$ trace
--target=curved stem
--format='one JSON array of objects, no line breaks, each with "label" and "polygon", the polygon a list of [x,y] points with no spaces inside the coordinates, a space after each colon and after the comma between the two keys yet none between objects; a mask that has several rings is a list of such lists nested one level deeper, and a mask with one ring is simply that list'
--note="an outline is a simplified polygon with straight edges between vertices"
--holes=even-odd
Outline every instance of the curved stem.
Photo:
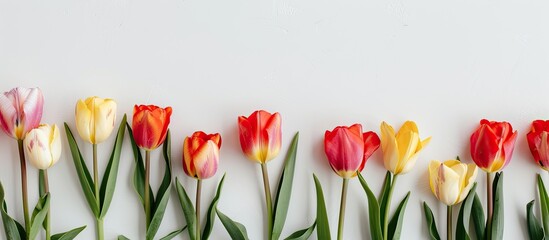
[{"label": "curved stem", "polygon": [[337,239],[340,240],[344,239],[343,238],[343,232],[344,220],[346,203],[346,199],[348,184],[348,180],[350,179],[344,178],[343,177],[342,189],[340,207],[339,219],[338,226],[338,235]]},{"label": "curved stem", "polygon": [[447,206],[447,240],[452,240],[453,233],[452,222],[453,217],[452,216],[452,206]]},{"label": "curved stem", "polygon": [[150,202],[149,191],[150,185],[149,181],[150,177],[150,151],[146,150],[145,152],[146,157],[145,170],[144,197],[145,206],[146,224],[146,229],[147,231],[150,223]]},{"label": "curved stem", "polygon": [[493,173],[486,172],[486,176],[487,184],[486,183],[487,189],[486,187],[487,193],[487,222],[486,226],[487,232],[487,239],[491,239],[492,218],[493,214]]},{"label": "curved stem", "polygon": [[25,227],[27,234],[30,232],[30,228],[31,224],[29,216],[28,200],[27,185],[27,177],[26,162],[24,153],[23,140],[18,140],[18,150],[19,150],[21,177],[22,191],[23,209],[24,213]]},{"label": "curved stem", "polygon": [[388,194],[387,199],[387,205],[385,209],[384,217],[383,230],[384,240],[387,240],[388,238],[388,232],[389,216],[391,201],[394,188],[398,175],[394,175],[391,184]]},{"label": "curved stem", "polygon": [[201,231],[200,216],[200,211],[201,193],[202,181],[201,179],[197,179],[197,184],[196,203],[196,239],[199,240],[200,240]]},{"label": "curved stem", "polygon": [[[45,228],[46,232],[46,240],[50,240],[51,238],[51,203],[47,214],[45,222],[46,224]],[[48,170],[46,169],[44,170],[43,171],[44,189],[45,193],[49,193],[49,183]]]},{"label": "curved stem", "polygon": [[267,212],[268,232],[268,239],[271,240],[272,238],[272,227],[273,221],[272,210],[273,212],[272,206],[272,202],[270,186],[268,175],[267,167],[266,163],[261,163],[261,167],[263,176],[264,187]]}]

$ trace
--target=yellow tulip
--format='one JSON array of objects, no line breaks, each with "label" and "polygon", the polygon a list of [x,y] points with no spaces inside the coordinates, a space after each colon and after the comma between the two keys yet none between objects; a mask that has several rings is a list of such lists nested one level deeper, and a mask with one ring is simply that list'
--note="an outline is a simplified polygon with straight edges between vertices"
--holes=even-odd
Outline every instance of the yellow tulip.
[{"label": "yellow tulip", "polygon": [[459,203],[465,199],[473,185],[475,181],[478,169],[474,163],[466,164],[462,163],[458,160],[450,160],[443,162],[444,163],[434,160],[429,165],[429,181],[431,190],[438,200],[449,206]]},{"label": "yellow tulip", "polygon": [[111,99],[106,99],[95,97],[90,97],[85,100],[78,100],[75,113],[76,117],[76,125],[79,135],[85,140],[93,144],[97,144],[107,139],[112,132],[115,126],[117,105],[115,101]]},{"label": "yellow tulip", "polygon": [[385,168],[396,175],[403,174],[409,172],[415,164],[419,153],[430,141],[431,137],[426,138],[422,142],[420,139],[418,130],[415,122],[407,120],[396,135],[393,128],[385,122],[382,122],[381,127],[381,143]]},{"label": "yellow tulip", "polygon": [[37,128],[33,129],[27,133],[24,142],[24,148],[27,155],[32,165],[39,169],[47,169],[54,165],[59,159],[61,155],[62,148],[60,135],[58,127],[55,125],[49,126],[51,125],[43,124]]}]

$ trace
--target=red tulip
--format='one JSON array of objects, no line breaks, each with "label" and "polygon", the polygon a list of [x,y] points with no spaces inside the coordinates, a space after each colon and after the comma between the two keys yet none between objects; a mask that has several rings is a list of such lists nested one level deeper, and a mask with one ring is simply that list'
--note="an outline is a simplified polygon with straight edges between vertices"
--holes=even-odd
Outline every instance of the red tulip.
[{"label": "red tulip", "polygon": [[337,127],[332,131],[326,131],[324,142],[326,155],[333,170],[339,175],[344,178],[350,178],[356,176],[356,171],[362,171],[368,158],[380,147],[380,139],[373,131],[362,133],[362,126],[359,124],[355,124],[349,127],[341,126]]},{"label": "red tulip", "polygon": [[23,140],[27,132],[39,126],[43,111],[43,106],[44,98],[39,88],[27,88],[19,87],[11,90],[0,95],[0,126],[7,135],[19,140]]},{"label": "red tulip", "polygon": [[155,149],[163,143],[166,137],[168,126],[170,122],[170,117],[172,113],[172,107],[166,107],[165,109],[152,105],[135,105],[134,109],[132,125],[132,132],[136,143],[139,147],[149,151]]},{"label": "red tulip", "polygon": [[186,137],[184,141],[183,150],[184,153],[183,158],[183,167],[184,171],[188,176],[200,179],[206,179],[212,177],[217,171],[219,159],[219,150],[222,142],[220,134],[217,133],[213,134],[207,134],[201,131],[193,133],[192,137]]},{"label": "red tulip", "polygon": [[278,155],[281,147],[281,118],[279,113],[270,114],[262,109],[251,114],[248,118],[241,116],[238,118],[240,142],[242,150],[249,159],[261,163],[265,163]]},{"label": "red tulip", "polygon": [[471,156],[476,165],[485,171],[490,173],[499,171],[505,167],[510,162],[516,139],[517,133],[508,122],[501,122],[489,121],[484,119],[480,121],[480,126],[472,135],[470,139],[471,147]]},{"label": "red tulip", "polygon": [[532,126],[531,130],[527,135],[527,139],[529,146],[531,152],[535,160],[544,170],[549,171],[549,146],[548,142],[549,124],[549,120],[546,121],[542,120],[536,120],[532,122]]}]

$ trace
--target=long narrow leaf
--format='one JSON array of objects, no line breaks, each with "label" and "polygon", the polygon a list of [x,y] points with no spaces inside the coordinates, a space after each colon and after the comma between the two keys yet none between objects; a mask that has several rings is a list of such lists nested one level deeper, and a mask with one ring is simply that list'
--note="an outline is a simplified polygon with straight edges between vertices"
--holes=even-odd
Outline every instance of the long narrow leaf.
[{"label": "long narrow leaf", "polygon": [[527,220],[529,239],[532,240],[543,240],[544,238],[544,231],[538,218],[536,218],[533,212],[533,206],[535,201],[533,200],[527,204]]},{"label": "long narrow leaf", "polygon": [[35,239],[46,217],[49,210],[50,198],[50,196],[47,192],[44,196],[39,199],[39,202],[35,208],[32,215],[31,222],[31,226],[28,235],[29,235],[29,239]]},{"label": "long narrow leaf", "polygon": [[286,219],[291,196],[295,166],[297,148],[299,137],[299,133],[296,133],[289,148],[286,156],[284,169],[279,182],[275,203],[274,210],[274,219],[271,239],[278,240],[282,232],[284,224]]},{"label": "long narrow leaf", "polygon": [[105,217],[108,210],[114,194],[117,178],[120,160],[120,157],[122,145],[124,139],[126,122],[126,116],[125,114],[120,123],[116,138],[110,158],[108,164],[104,173],[100,188],[100,219],[103,219]]},{"label": "long narrow leaf", "polygon": [[549,197],[546,191],[545,185],[540,175],[538,173],[537,177],[538,183],[538,191],[540,199],[541,211],[541,215],[542,221],[545,231],[545,238],[549,240]]},{"label": "long narrow leaf", "polygon": [[118,236],[117,240],[130,240],[130,239],[122,235]]},{"label": "long narrow leaf", "polygon": [[187,223],[189,236],[191,240],[196,238],[196,214],[194,206],[186,191],[182,185],[180,183],[176,177],[176,188],[181,206],[182,209]]},{"label": "long narrow leaf", "polygon": [[100,208],[96,201],[95,196],[94,187],[94,183],[89,172],[86,164],[79,149],[78,145],[67,123],[64,124],[69,145],[71,152],[74,165],[84,194],[90,208],[95,217],[99,217],[100,213]]},{"label": "long narrow leaf", "polygon": [[[133,176],[132,181],[134,189],[138,195],[139,199],[141,202],[144,210],[145,210],[144,195],[145,183],[144,185],[145,173],[144,164],[141,152],[135,141],[132,131],[131,126],[126,122],[126,127],[128,131],[128,135],[131,143],[132,149],[134,156],[134,163],[135,163],[133,171]],[[151,187],[149,185],[150,198],[150,203],[154,203],[154,195]]]},{"label": "long narrow leaf", "polygon": [[[384,182],[380,197],[379,197],[378,201],[380,210],[380,223],[384,223],[385,221],[385,216],[384,214],[387,208],[390,203],[388,201],[388,197],[391,186],[392,180],[392,173],[389,171],[387,171]],[[382,234],[385,235],[383,227],[382,230]]]},{"label": "long narrow leaf", "polygon": [[156,234],[161,224],[170,195],[171,177],[171,143],[170,130],[168,130],[165,141],[163,144],[163,154],[166,166],[165,171],[164,177],[160,187],[157,193],[156,199],[151,210],[152,216],[150,224],[146,234],[146,238],[152,240]]},{"label": "long narrow leaf", "polygon": [[492,220],[491,231],[491,235],[492,239],[497,239],[495,240],[503,239],[504,225],[504,218],[503,185],[503,173],[501,172],[496,174],[494,181],[493,191],[494,193],[494,208]]},{"label": "long narrow leaf", "polygon": [[77,238],[75,237],[87,227],[85,226],[83,226],[78,228],[62,233],[56,234],[52,236],[51,237],[52,240],[71,240],[75,238]]},{"label": "long narrow leaf", "polygon": [[[45,170],[41,170],[40,168],[39,173],[38,181],[39,191],[39,196],[44,196],[46,193],[45,174]],[[48,224],[48,219],[47,217],[44,221],[42,227],[46,230],[47,227],[49,223]],[[40,204],[40,202],[37,203]],[[42,207],[41,205],[40,207]]]},{"label": "long narrow leaf", "polygon": [[475,231],[478,240],[479,239],[484,239],[485,234],[486,230],[486,223],[483,208],[480,199],[476,193],[475,191],[474,194],[474,199],[472,209],[472,218]]},{"label": "long narrow leaf", "polygon": [[7,239],[14,240],[19,240],[26,239],[26,235],[24,231],[21,234],[20,230],[17,225],[15,220],[8,215],[7,210],[7,205],[4,199],[5,197],[4,190],[2,185],[0,182],[0,199],[2,220],[6,237]]},{"label": "long narrow leaf", "polygon": [[284,239],[287,240],[307,240],[312,234],[316,226],[316,220],[311,226],[305,229],[300,230],[296,232],[295,232],[286,238]]},{"label": "long narrow leaf", "polygon": [[406,206],[410,195],[409,191],[406,196],[401,202],[397,208],[390,222],[389,221],[388,232],[388,239],[399,240],[401,236],[401,233]]},{"label": "long narrow leaf", "polygon": [[317,233],[318,239],[329,240],[331,239],[331,237],[328,218],[322,187],[318,179],[314,173],[313,176],[315,184],[317,203],[317,214],[316,218],[317,228]]},{"label": "long narrow leaf", "polygon": [[383,239],[381,224],[380,219],[380,210],[379,205],[375,196],[369,187],[366,181],[359,172],[358,174],[359,180],[367,196],[368,202],[369,219],[371,239]]},{"label": "long narrow leaf", "polygon": [[474,200],[474,197],[476,193],[476,184],[475,182],[473,186],[470,190],[467,196],[463,202],[461,203],[456,230],[456,240],[468,240],[470,239],[470,235],[468,230],[470,225],[471,213],[472,208]]},{"label": "long narrow leaf", "polygon": [[227,231],[231,237],[232,240],[248,240],[247,232],[244,226],[240,223],[234,221],[218,210],[217,209],[217,214],[222,223]]},{"label": "long narrow leaf", "polygon": [[164,237],[160,238],[160,240],[170,240],[177,236],[178,235],[182,232],[188,227],[186,226],[183,227],[183,228],[176,230],[170,233]]},{"label": "long narrow leaf", "polygon": [[436,222],[433,214],[431,209],[429,207],[426,202],[423,203],[424,211],[425,215],[430,238],[432,240],[439,240],[441,239],[437,229]]},{"label": "long narrow leaf", "polygon": [[225,174],[224,174],[218,185],[216,193],[208,209],[208,211],[205,225],[202,237],[203,240],[207,240],[211,234],[214,225],[216,213],[217,205],[219,201],[225,177]]}]

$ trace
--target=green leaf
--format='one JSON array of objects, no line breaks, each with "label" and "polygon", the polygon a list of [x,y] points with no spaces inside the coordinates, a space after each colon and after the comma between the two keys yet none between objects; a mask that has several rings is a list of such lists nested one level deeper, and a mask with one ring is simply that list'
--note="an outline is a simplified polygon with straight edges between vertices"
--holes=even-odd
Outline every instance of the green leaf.
[{"label": "green leaf", "polygon": [[545,231],[545,238],[549,240],[549,197],[546,191],[546,189],[543,181],[540,175],[538,174],[537,173],[538,186],[538,190],[540,199],[541,211],[541,216],[543,224]]},{"label": "green leaf", "polygon": [[245,228],[242,224],[239,223],[234,221],[228,217],[218,210],[216,210],[218,216],[227,231],[233,240],[248,240],[247,232]]},{"label": "green leaf", "polygon": [[279,239],[283,229],[287,215],[289,205],[291,196],[295,167],[296,156],[299,137],[299,133],[296,133],[288,150],[285,160],[285,164],[284,169],[280,178],[275,202],[274,209],[274,220],[272,228],[272,239],[277,240]]},{"label": "green leaf", "polygon": [[476,193],[476,184],[475,182],[473,186],[470,190],[467,196],[461,204],[460,211],[459,210],[458,220],[456,228],[456,240],[469,240],[470,238],[468,230],[470,225],[471,213],[472,208],[474,200],[474,197]]},{"label": "green leaf", "polygon": [[493,186],[494,198],[494,208],[492,220],[491,231],[491,235],[492,239],[503,239],[504,225],[504,219],[503,184],[503,172],[498,172],[495,177]]},{"label": "green leaf", "polygon": [[104,173],[100,188],[100,214],[99,219],[103,219],[105,217],[111,203],[112,199],[115,189],[120,161],[120,157],[122,145],[124,139],[126,122],[126,116],[125,114],[120,123],[116,138],[110,158],[107,166]]},{"label": "green leaf", "polygon": [[431,209],[429,207],[426,202],[423,203],[425,216],[426,217],[427,225],[430,237],[431,240],[441,240],[440,236],[438,232],[435,219]]},{"label": "green leaf", "polygon": [[[142,203],[143,209],[145,212],[144,193],[145,185],[144,181],[145,177],[145,171],[143,159],[139,148],[136,143],[134,139],[132,130],[130,125],[126,121],[126,126],[130,140],[134,157],[134,161],[135,165],[133,171],[133,177],[132,181],[134,189],[138,195],[139,199]],[[151,187],[149,185],[150,199],[150,204],[154,203],[154,195]]]},{"label": "green leaf", "polygon": [[117,239],[120,240],[130,240],[130,239],[122,235],[120,235],[120,237],[119,235]]},{"label": "green leaf", "polygon": [[225,177],[225,174],[224,174],[218,185],[216,193],[208,209],[208,211],[205,225],[204,230],[202,235],[202,239],[204,240],[208,239],[211,234],[215,220],[216,211],[218,202],[219,200]]},{"label": "green leaf", "polygon": [[160,240],[170,240],[177,236],[178,235],[182,232],[188,227],[186,226],[181,229],[176,230],[170,233],[164,237],[160,238]]},{"label": "green leaf", "polygon": [[178,195],[180,203],[182,209],[187,223],[189,236],[191,240],[196,238],[196,214],[194,206],[186,191],[182,185],[180,183],[176,177],[176,188]]},{"label": "green leaf", "polygon": [[[381,213],[385,213],[387,208],[390,203],[388,201],[389,192],[391,188],[392,178],[392,173],[389,171],[387,171],[384,182],[381,194],[378,200],[379,205],[380,209],[380,224],[385,222],[385,215]],[[383,233],[384,229],[382,228],[382,235],[386,233]]]},{"label": "green leaf", "polygon": [[475,191],[474,193],[474,197],[472,209],[472,218],[475,231],[478,240],[484,239],[486,228],[486,224],[485,220],[484,211],[480,199],[476,193]]},{"label": "green leaf", "polygon": [[99,217],[100,209],[97,203],[95,198],[94,187],[94,183],[88,170],[86,163],[83,158],[76,141],[67,123],[64,123],[69,146],[71,151],[73,162],[84,194],[90,208],[90,209],[96,218]]},{"label": "green leaf", "polygon": [[315,183],[317,203],[317,214],[316,219],[317,229],[317,233],[318,239],[326,240],[330,240],[331,238],[328,217],[322,187],[318,179],[314,173],[313,175],[314,181]]},{"label": "green leaf", "polygon": [[316,220],[311,226],[305,229],[300,230],[295,232],[286,238],[284,239],[287,240],[307,240],[312,234],[316,226]]},{"label": "green leaf", "polygon": [[56,234],[52,236],[51,237],[52,240],[71,240],[75,238],[77,238],[75,237],[87,227],[85,226],[83,226],[78,228],[62,233]]},{"label": "green leaf", "polygon": [[7,239],[12,240],[22,240],[26,239],[26,234],[23,228],[18,225],[16,221],[8,215],[7,210],[7,205],[4,199],[5,197],[3,186],[0,182],[0,198],[1,210],[2,220],[4,227],[5,235]]},{"label": "green leaf", "polygon": [[402,228],[404,215],[406,207],[410,195],[409,191],[406,196],[401,202],[397,208],[390,222],[389,221],[388,232],[388,239],[398,240],[401,236],[401,232]]},{"label": "green leaf", "polygon": [[[358,174],[359,180],[367,196],[368,202],[369,219],[371,239],[383,239],[382,230],[380,219],[381,219],[380,214],[380,210],[379,205],[375,196],[369,187],[366,181],[359,172]],[[387,177],[386,180],[387,182]]]},{"label": "green leaf", "polygon": [[49,193],[47,193],[42,197],[40,198],[32,214],[31,223],[31,225],[28,236],[29,236],[29,239],[35,239],[49,211],[50,197]]},{"label": "green leaf", "polygon": [[156,196],[156,200],[152,206],[151,212],[152,216],[150,224],[146,234],[146,238],[152,240],[156,234],[159,228],[163,218],[168,201],[170,197],[171,177],[171,137],[170,130],[168,130],[165,141],[163,144],[163,154],[166,166],[163,180],[159,189]]},{"label": "green leaf", "polygon": [[[39,189],[39,196],[44,196],[46,193],[45,175],[45,170],[41,170],[40,168],[39,173],[39,179],[38,177],[39,183],[38,182]],[[46,218],[43,223],[43,227],[46,231],[46,229],[48,225],[48,218]]]},{"label": "green leaf", "polygon": [[544,238],[544,231],[539,220],[535,216],[533,212],[533,210],[534,200],[533,200],[527,204],[527,220],[529,239],[532,240],[543,240]]}]

